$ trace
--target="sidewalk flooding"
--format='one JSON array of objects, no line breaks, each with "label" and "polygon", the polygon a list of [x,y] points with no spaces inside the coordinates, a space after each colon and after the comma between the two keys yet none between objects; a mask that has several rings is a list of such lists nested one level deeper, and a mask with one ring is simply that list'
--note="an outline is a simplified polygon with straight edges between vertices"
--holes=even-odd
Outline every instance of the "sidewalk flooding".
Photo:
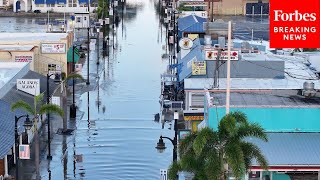
[{"label": "sidewalk flooding", "polygon": [[[51,175],[50,168],[62,166],[62,161],[65,159],[67,147],[66,143],[72,143],[73,138],[73,134],[63,135],[57,133],[59,129],[63,128],[63,119],[55,114],[50,114],[51,136],[51,152],[52,160],[47,160],[48,150],[47,121],[42,122],[42,125],[39,130],[39,134],[40,156],[39,155],[40,163],[40,168],[39,170],[41,179],[50,179],[54,180],[54,174]],[[36,180],[35,151],[35,145],[34,140],[30,145],[30,160],[20,160],[19,176],[21,180]],[[80,95],[84,93],[92,90],[97,87],[97,79],[90,79],[91,84],[88,86],[84,83],[76,84],[76,103],[79,99]],[[72,102],[72,85],[68,88],[71,95],[68,95],[68,108],[66,113],[68,113],[68,129],[75,130],[77,121],[81,120],[84,113],[77,110],[77,117],[74,121],[69,119],[69,107]],[[55,96],[61,96],[60,87],[56,91]],[[9,173],[13,176],[15,176],[15,168]],[[70,162],[75,160],[69,160]]]}]

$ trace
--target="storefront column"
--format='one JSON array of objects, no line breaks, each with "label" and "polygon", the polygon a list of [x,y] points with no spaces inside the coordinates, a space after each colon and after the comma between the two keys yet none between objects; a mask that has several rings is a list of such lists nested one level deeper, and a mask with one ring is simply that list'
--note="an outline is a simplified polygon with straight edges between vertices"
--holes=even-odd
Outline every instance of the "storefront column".
[{"label": "storefront column", "polygon": [[320,180],[320,171],[318,171],[318,180]]},{"label": "storefront column", "polygon": [[273,172],[271,170],[270,175],[270,180],[274,179],[273,178]]},{"label": "storefront column", "polygon": [[13,148],[13,152],[12,153],[14,156],[13,155],[14,159],[14,164],[16,164],[16,152],[15,154],[16,150],[15,152],[16,146],[16,144],[14,144]]},{"label": "storefront column", "polygon": [[263,171],[260,171],[260,180],[264,179],[263,178]]},{"label": "storefront column", "polygon": [[8,177],[9,176],[8,171],[8,163],[7,154],[4,158],[4,169],[5,173],[4,171],[4,177]]}]

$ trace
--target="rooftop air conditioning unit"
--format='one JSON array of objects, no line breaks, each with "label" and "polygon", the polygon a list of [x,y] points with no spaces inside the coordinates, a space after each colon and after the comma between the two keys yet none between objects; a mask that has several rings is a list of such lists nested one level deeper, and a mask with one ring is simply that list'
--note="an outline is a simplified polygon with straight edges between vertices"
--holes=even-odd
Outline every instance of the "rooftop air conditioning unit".
[{"label": "rooftop air conditioning unit", "polygon": [[314,88],[314,83],[312,82],[307,82],[307,81],[303,83],[303,86],[302,95],[308,98],[313,97],[316,95],[316,92]]}]

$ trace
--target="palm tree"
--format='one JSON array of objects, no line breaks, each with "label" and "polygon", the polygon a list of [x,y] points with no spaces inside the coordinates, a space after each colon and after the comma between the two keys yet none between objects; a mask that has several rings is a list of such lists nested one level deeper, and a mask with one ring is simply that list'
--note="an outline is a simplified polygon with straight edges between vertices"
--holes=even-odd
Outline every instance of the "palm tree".
[{"label": "palm tree", "polygon": [[62,117],[64,116],[64,112],[59,106],[52,104],[43,104],[43,102],[44,94],[42,93],[34,97],[34,103],[35,104],[31,105],[26,102],[22,100],[20,100],[16,102],[11,105],[11,111],[13,111],[17,109],[21,109],[25,111],[29,114],[34,116],[34,127],[36,128],[34,132],[35,146],[35,156],[36,176],[37,174],[36,179],[38,180],[40,179],[39,166],[40,162],[39,157],[39,151],[40,147],[39,147],[38,126],[38,119],[40,114],[51,113],[55,113]]},{"label": "palm tree", "polygon": [[180,156],[180,160],[171,164],[169,171],[169,179],[175,179],[176,175],[179,171],[183,171],[192,172],[194,175],[194,179],[201,180],[218,180],[222,179],[224,180],[228,178],[228,169],[230,168],[233,174],[236,179],[241,179],[250,168],[252,160],[254,159],[265,169],[267,169],[268,165],[267,161],[258,147],[254,144],[246,141],[245,139],[249,137],[255,137],[267,142],[267,136],[262,127],[256,123],[250,123],[244,113],[240,112],[231,112],[222,118],[218,125],[217,131],[215,131],[207,127],[189,135],[180,142],[178,149]]}]

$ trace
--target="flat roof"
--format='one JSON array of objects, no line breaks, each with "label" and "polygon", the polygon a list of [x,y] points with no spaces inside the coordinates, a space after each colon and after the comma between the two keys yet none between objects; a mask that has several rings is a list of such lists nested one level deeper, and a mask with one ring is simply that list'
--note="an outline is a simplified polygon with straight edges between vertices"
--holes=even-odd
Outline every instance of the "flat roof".
[{"label": "flat roof", "polygon": [[[303,82],[313,82],[315,86],[315,89],[320,89],[320,83],[316,74],[307,64],[309,63],[308,59],[306,58],[292,56],[278,55],[265,55],[263,56],[283,60],[285,63],[285,70],[284,68],[285,75],[285,79],[257,78],[231,78],[231,89],[303,89]],[[184,81],[184,86],[185,90],[194,90],[213,89],[214,78],[185,78]],[[226,78],[219,78],[219,89],[226,89],[227,82]],[[254,61],[242,59],[254,64]],[[270,68],[269,66],[264,68]],[[261,65],[256,64],[260,67]],[[256,56],[259,57],[260,55]]]},{"label": "flat roof", "polygon": [[[245,92],[230,92],[230,106],[237,107],[283,107],[281,108],[290,107],[309,107],[309,108],[313,107],[320,108],[320,97],[318,96],[310,98],[307,98],[301,95],[298,95],[298,90],[273,90],[269,91],[257,91],[251,92],[253,91]],[[210,95],[213,99],[214,104],[218,107],[226,105],[226,92],[211,92]]]},{"label": "flat roof", "polygon": [[0,33],[0,42],[3,41],[57,41],[68,36],[68,33]]},{"label": "flat roof", "polygon": [[36,46],[31,45],[0,45],[0,51],[30,51]]}]

